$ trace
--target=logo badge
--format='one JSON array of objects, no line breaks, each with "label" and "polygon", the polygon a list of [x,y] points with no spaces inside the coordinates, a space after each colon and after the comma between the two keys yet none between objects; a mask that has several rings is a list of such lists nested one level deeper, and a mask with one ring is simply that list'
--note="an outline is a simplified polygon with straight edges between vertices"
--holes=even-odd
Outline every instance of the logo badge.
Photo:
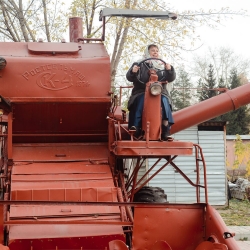
[{"label": "logo badge", "polygon": [[45,72],[41,74],[40,74],[36,82],[39,87],[50,90],[62,90],[70,87],[73,86],[73,81],[72,76],[66,73],[63,74],[65,75],[60,75],[55,73],[49,72]]}]

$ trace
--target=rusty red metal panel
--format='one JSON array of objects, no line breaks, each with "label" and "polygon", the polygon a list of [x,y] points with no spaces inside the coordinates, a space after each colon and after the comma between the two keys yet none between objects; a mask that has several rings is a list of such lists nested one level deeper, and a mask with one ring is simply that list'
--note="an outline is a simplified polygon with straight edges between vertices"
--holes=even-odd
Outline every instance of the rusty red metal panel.
[{"label": "rusty red metal panel", "polygon": [[0,244],[0,250],[9,250],[9,247],[4,245]]},{"label": "rusty red metal panel", "polygon": [[118,240],[114,240],[110,242],[109,243],[109,249],[112,250],[127,250],[128,248],[126,244],[122,241]]},{"label": "rusty red metal panel", "polygon": [[161,95],[155,96],[153,96],[150,92],[150,86],[152,82],[146,84],[145,98],[144,101],[144,110],[142,118],[142,130],[146,131],[149,130],[149,139],[152,140],[159,140],[161,136],[160,129],[162,121],[161,120]]},{"label": "rusty red metal panel", "polygon": [[0,244],[4,244],[4,223],[3,225],[4,219],[4,205],[0,205]]},{"label": "rusty red metal panel", "polygon": [[[76,49],[76,48],[80,46],[82,50],[77,55],[73,55],[69,53],[57,55],[59,56],[69,58],[69,57],[76,58],[90,58],[94,57],[103,58],[109,57],[105,47],[102,43],[88,43],[84,44],[72,43],[59,43],[63,45],[59,45],[62,49],[65,48],[69,48],[66,50],[75,50],[73,51],[68,51],[73,53]],[[0,42],[0,46],[1,56],[5,58],[10,57],[12,56],[13,58],[18,57],[24,57],[25,60],[27,58],[25,57],[39,58],[39,56],[44,57],[45,55],[41,53],[42,54],[35,54],[35,57],[28,49],[28,45],[31,44],[32,43],[21,42],[16,43],[10,42]],[[39,44],[41,43],[32,42],[33,49],[36,45],[34,44]],[[59,44],[57,43],[43,43],[46,44],[52,44],[52,48],[54,44]],[[46,49],[41,49],[41,52],[46,52]],[[39,47],[42,46],[47,47],[47,45],[38,45]],[[54,56],[48,54],[47,57],[51,56],[53,57]],[[15,53],[13,53],[13,48],[15,51]],[[8,67],[6,65],[6,67],[4,70]],[[48,48],[48,52],[50,52]],[[3,72],[5,71],[0,71]]]},{"label": "rusty red metal panel", "polygon": [[[26,101],[34,102],[43,101],[50,98],[52,100],[56,102],[60,98],[69,98],[73,99],[80,98],[80,102],[88,102],[97,98],[106,98],[108,103],[108,92],[110,89],[110,79],[107,73],[108,61],[102,58],[91,59],[90,63],[90,58],[72,59],[64,60],[64,64],[61,64],[62,58],[55,59],[39,58],[39,60],[31,58],[26,59],[18,58],[6,58],[8,61],[8,67],[6,67],[6,72],[4,72],[3,83],[1,87],[1,95],[13,102],[21,102]],[[93,71],[98,67],[99,71]],[[18,84],[12,85],[18,81]]]},{"label": "rusty red metal panel", "polygon": [[58,172],[59,173],[51,174],[53,175],[47,174],[40,174],[36,175],[26,174],[13,175],[11,179],[15,182],[33,182],[39,178],[39,181],[49,181],[47,182],[54,181],[81,181],[96,180],[94,181],[103,180],[107,180],[112,179],[112,176],[108,175],[104,173],[102,175],[102,173],[78,174],[74,173],[66,174],[62,174]]},{"label": "rusty red metal panel", "polygon": [[108,124],[106,118],[109,111],[111,102],[110,89],[110,60],[107,51],[102,43],[88,43],[84,44],[68,43],[0,43],[0,54],[7,62],[7,66],[1,71],[0,84],[0,94],[10,102],[14,111],[13,130],[13,142],[61,142],[104,141],[108,140],[107,130]]},{"label": "rusty red metal panel", "polygon": [[[106,143],[77,143],[59,144],[54,143],[50,144],[14,144],[13,151],[13,156],[14,164],[12,169],[11,190],[11,200],[80,201],[84,201],[117,202],[117,189],[114,184],[110,167],[108,164],[108,156],[109,154]],[[95,245],[103,249],[108,246],[108,242],[116,239],[125,240],[122,227],[121,220],[121,215],[119,206],[90,206],[58,205],[19,205],[10,207],[10,211],[9,222],[17,222],[21,225],[10,225],[9,236],[9,246],[13,249],[27,249],[24,247],[36,246],[38,249],[62,247],[57,238],[65,242],[64,248],[67,244],[72,249],[76,245],[79,249]],[[27,225],[28,222],[35,219],[42,221],[47,220],[55,224],[50,225]],[[82,239],[74,245],[71,241],[73,238]],[[88,224],[78,224],[73,221],[79,220]],[[66,224],[56,224],[63,220]],[[107,222],[101,225],[97,223],[105,221]],[[111,225],[113,221],[117,225]],[[93,243],[96,240],[100,242]]]},{"label": "rusty red metal panel", "polygon": [[85,162],[65,162],[62,164],[59,162],[47,162],[46,164],[37,162],[22,162],[16,163],[12,170],[13,178],[17,178],[18,176],[23,174],[27,175],[27,174],[31,175],[36,174],[43,176],[42,175],[56,174],[60,173],[61,175],[64,174],[83,174],[87,176],[90,174],[93,176],[98,176],[102,174],[103,178],[110,174],[110,169],[109,165],[104,164],[105,161],[100,161],[101,165],[95,164],[90,163],[92,162],[87,161]]},{"label": "rusty red metal panel", "polygon": [[[14,178],[22,180],[22,178],[29,178],[29,176],[20,177],[24,174],[29,175],[47,175],[49,176],[55,174],[59,174],[64,178],[63,176],[69,174],[82,176],[84,180],[84,176],[91,176],[93,180],[97,176],[103,175],[103,179],[110,179],[110,166],[105,164],[108,162],[104,159],[94,159],[94,158],[87,160],[81,159],[77,159],[67,160],[60,159],[56,162],[51,159],[47,160],[38,160],[42,158],[42,156],[38,157],[38,159],[31,159],[31,161],[25,160],[21,160],[15,161],[15,167],[13,167],[13,172]],[[99,165],[97,164],[99,161]]]},{"label": "rusty red metal panel", "polygon": [[13,132],[13,114],[11,111],[8,115],[8,124],[7,131],[8,135],[7,140],[7,155],[5,155],[9,158],[7,159],[12,159],[13,157],[13,142],[12,138]]},{"label": "rusty red metal panel", "polygon": [[108,157],[109,153],[106,143],[66,143],[68,144],[60,143],[46,143],[42,144],[13,144],[13,160],[17,162],[21,161],[26,162],[34,162],[38,161],[49,162],[53,161],[59,163],[64,161],[67,165],[67,161],[76,161],[74,162],[81,161],[87,165],[96,164],[104,164],[104,163],[108,164]]},{"label": "rusty red metal panel", "polygon": [[[105,49],[103,44],[91,43],[81,45],[82,49],[75,55],[65,53],[63,54],[47,54],[33,55],[28,52],[28,44],[4,43],[0,43],[0,54],[7,60],[7,67],[3,69],[0,89],[1,95],[13,102],[21,102],[25,101],[36,102],[47,99],[51,99],[55,101],[61,98],[82,98],[81,101],[84,101],[84,97],[88,101],[92,99],[93,101],[97,98],[106,98],[108,103],[108,93],[110,90],[110,64],[109,57]],[[66,43],[62,43],[60,47],[66,50],[70,45]],[[17,50],[14,57],[13,50]]]},{"label": "rusty red metal panel", "polygon": [[[108,124],[106,119],[109,109],[110,103],[93,103],[47,103],[23,104],[13,105],[14,109],[13,132],[14,142],[68,142],[66,141],[73,142],[82,141],[86,142],[95,139],[95,141],[107,141],[108,134],[107,133],[107,128]],[[91,119],[86,120],[86,117],[91,117]]]},{"label": "rusty red metal panel", "polygon": [[70,18],[69,19],[69,30],[70,42],[75,42],[79,41],[76,39],[81,38],[83,37],[83,27],[82,18],[78,17],[72,17]]},{"label": "rusty red metal panel", "polygon": [[30,219],[34,218],[38,218],[55,217],[60,218],[64,217],[69,219],[73,217],[79,217],[85,214],[85,219],[91,219],[102,218],[104,215],[112,217],[116,216],[117,218],[120,217],[120,212],[118,206],[75,206],[63,205],[59,206],[37,205],[12,205],[10,209],[10,219],[25,218]]},{"label": "rusty red metal panel", "polygon": [[[103,187],[104,184],[109,185],[113,182],[105,183],[99,181],[95,181],[95,185],[100,187],[93,187],[91,181],[83,183],[88,187],[83,188],[77,186],[81,186],[80,182],[73,181],[70,183],[63,183],[64,185],[63,187],[61,183],[56,183],[52,185],[49,182],[41,183],[37,181],[37,185],[32,186],[32,182],[27,185],[19,185],[15,183],[12,183],[11,198],[13,200],[21,200],[52,201],[78,201],[95,202],[93,201],[108,202],[117,201],[117,189],[113,187]],[[72,188],[73,185],[76,188]],[[25,188],[21,190],[21,188]]]},{"label": "rusty red metal panel", "polygon": [[102,236],[116,234],[123,234],[121,226],[111,225],[112,226],[106,225],[38,225],[40,226],[32,225],[26,225],[22,226],[11,226],[10,233],[9,237],[10,241],[14,239],[31,239],[54,238],[58,237],[62,238],[64,237],[69,238],[73,237],[96,236]]},{"label": "rusty red metal panel", "polygon": [[192,155],[193,151],[193,143],[189,142],[171,141],[172,142],[164,141],[117,141],[117,145],[113,150],[115,154],[119,155],[128,156],[132,157],[133,156],[143,155],[157,157],[171,155]]},{"label": "rusty red metal panel", "polygon": [[39,43],[33,42],[29,42],[28,45],[28,49],[29,51],[38,53],[39,52],[46,53],[51,52],[51,53],[55,52],[64,53],[74,53],[78,52],[81,48],[81,45],[76,43],[59,43],[55,42],[53,43],[49,43],[37,42]]},{"label": "rusty red metal panel", "polygon": [[228,250],[240,250],[239,245],[238,247],[237,243],[233,237],[232,238],[233,235],[230,236],[231,232],[228,229],[225,223],[220,215],[216,209],[212,207],[209,203],[206,207],[206,212],[207,210],[206,217],[206,232],[205,237],[207,238],[211,238],[211,240],[215,242],[219,242],[227,245],[228,246]]},{"label": "rusty red metal panel", "polygon": [[[26,145],[22,144],[22,146],[16,145],[13,147],[15,148],[13,157],[14,161],[11,184],[11,200],[26,200],[71,201],[117,201],[117,190],[114,186],[113,179],[109,165],[107,165],[107,148],[102,144],[81,144],[61,145],[41,144],[34,145],[30,144]],[[24,161],[28,159],[32,160],[29,163]],[[87,160],[83,158],[87,156]],[[99,154],[98,150],[102,151]],[[45,160],[43,163],[39,162]]]},{"label": "rusty red metal panel", "polygon": [[204,232],[204,204],[191,205],[187,206],[179,204],[180,205],[168,205],[164,208],[154,207],[155,206],[141,207],[135,207],[133,239],[133,250],[142,249],[154,249],[152,248],[156,241],[162,240],[167,242],[172,249],[177,249],[194,250],[197,245],[203,240]]},{"label": "rusty red metal panel", "polygon": [[156,250],[172,250],[172,249],[166,241],[158,241],[154,244],[153,249]]},{"label": "rusty red metal panel", "polygon": [[[98,235],[97,236],[75,237],[54,238],[50,235],[48,235],[48,238],[21,239],[17,238],[10,241],[9,246],[11,250],[20,250],[35,249],[39,250],[44,249],[55,249],[53,250],[60,249],[109,249],[108,246],[109,242],[113,240],[120,240],[125,242],[125,237],[122,232],[117,234],[109,235],[110,230],[107,227],[107,233]],[[75,228],[72,226],[71,228],[67,228],[66,230],[69,232]],[[33,228],[27,232],[33,232],[38,229]],[[51,231],[50,229],[42,227],[42,230]],[[94,230],[90,228],[90,232],[95,231],[95,228]],[[61,231],[65,230],[62,226]],[[101,231],[96,228],[97,232]],[[78,230],[81,231],[81,229]],[[114,231],[116,230],[111,230]]]}]

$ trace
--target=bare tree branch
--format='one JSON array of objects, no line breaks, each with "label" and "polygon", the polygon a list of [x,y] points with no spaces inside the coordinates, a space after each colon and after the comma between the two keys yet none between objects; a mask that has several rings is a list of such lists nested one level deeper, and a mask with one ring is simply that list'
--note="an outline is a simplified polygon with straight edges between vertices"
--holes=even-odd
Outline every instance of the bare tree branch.
[{"label": "bare tree branch", "polygon": [[48,16],[47,11],[46,0],[42,0],[43,6],[44,20],[45,24],[45,28],[47,40],[48,42],[52,42],[51,41],[49,29],[48,21],[47,14]]},{"label": "bare tree branch", "polygon": [[[19,41],[19,40],[14,33],[16,33],[12,31],[12,28],[14,28],[11,23],[9,25],[10,20],[9,22],[10,19],[8,15],[8,13],[6,13],[6,8],[1,0],[0,4],[2,12],[4,18],[4,22],[6,26],[6,30],[9,32],[10,36],[9,35],[7,36],[12,38],[11,39],[16,42]],[[5,31],[4,34],[6,34]]]}]

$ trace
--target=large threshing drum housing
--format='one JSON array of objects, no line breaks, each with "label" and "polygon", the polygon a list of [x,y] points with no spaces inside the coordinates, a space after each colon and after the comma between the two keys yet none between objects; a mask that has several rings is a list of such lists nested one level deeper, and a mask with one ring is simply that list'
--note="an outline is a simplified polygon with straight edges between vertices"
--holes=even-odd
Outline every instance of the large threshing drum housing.
[{"label": "large threshing drum housing", "polygon": [[[213,249],[240,250],[218,213],[208,203],[208,197],[206,175],[206,166],[201,147],[194,143],[171,140],[162,141],[157,134],[156,139],[150,135],[153,130],[160,134],[160,127],[152,119],[161,121],[160,112],[146,112],[145,109],[154,110],[154,102],[160,107],[160,103],[147,90],[152,83],[162,84],[155,73],[151,75],[146,89],[143,121],[146,125],[143,138],[137,138],[133,130],[129,130],[125,115],[118,104],[117,97],[111,93],[110,59],[103,43],[105,35],[105,16],[112,16],[170,19],[176,20],[175,13],[132,10],[120,10],[104,9],[99,16],[103,23],[103,35],[101,39],[75,38],[74,27],[70,29],[75,42],[49,43],[42,42],[24,43],[0,43],[0,89],[1,169],[0,232],[0,250],[5,244],[12,250],[87,249],[133,250],[142,249],[175,250],[208,250]],[[249,103],[250,88],[247,84],[203,102],[174,113],[175,124],[172,129],[172,134]],[[196,204],[167,203],[163,189],[147,186],[151,179],[165,167],[171,167],[192,186],[196,196]],[[180,155],[195,157],[194,172],[190,178],[186,173],[186,166],[178,167],[173,160]],[[139,179],[139,172],[149,157],[156,162]],[[143,203],[148,200],[153,203]]]},{"label": "large threshing drum housing", "polygon": [[[110,85],[110,60],[103,43],[56,43],[35,42],[31,43],[0,43],[0,55],[7,63],[6,67],[0,71],[0,85],[1,103],[4,113],[1,118],[2,132],[6,132],[7,136],[2,144],[3,150],[3,167],[6,175],[8,170],[11,175],[4,196],[6,200],[17,201],[78,202],[117,202],[117,189],[114,185],[113,179],[108,161],[108,123],[106,118],[110,109],[111,102]],[[84,225],[71,222],[81,219],[96,220],[105,219],[115,223],[120,221],[120,212],[119,207],[97,206],[74,206],[65,204],[60,206],[47,205],[43,203],[39,205],[15,204],[10,206],[10,210],[4,213],[4,219],[16,224],[5,228],[5,240],[11,249],[68,249],[86,247],[90,249],[104,249],[111,240],[118,239],[125,240],[121,225]],[[49,225],[33,225],[34,218],[38,220],[66,220],[63,225],[56,223]],[[1,238],[3,243],[4,235],[2,231]],[[20,226],[17,221],[22,221]]]},{"label": "large threshing drum housing", "polygon": [[107,125],[106,116],[108,112],[110,104],[110,66],[109,57],[102,43],[90,43],[86,44],[70,43],[51,43],[36,42],[32,43],[1,43],[1,55],[7,60],[7,66],[2,73],[0,80],[1,96],[11,103],[13,110],[13,142],[69,142],[94,141],[107,140]]}]

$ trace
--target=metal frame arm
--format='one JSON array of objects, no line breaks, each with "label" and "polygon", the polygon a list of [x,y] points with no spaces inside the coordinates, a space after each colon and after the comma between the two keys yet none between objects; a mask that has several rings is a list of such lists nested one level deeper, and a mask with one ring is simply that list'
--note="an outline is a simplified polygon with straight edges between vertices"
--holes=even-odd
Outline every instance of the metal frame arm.
[{"label": "metal frame arm", "polygon": [[177,14],[171,12],[165,11],[148,11],[144,10],[124,9],[118,9],[108,8],[104,8],[104,9],[100,11],[99,20],[103,22],[103,32],[101,40],[104,41],[105,41],[105,23],[106,16],[114,16],[132,18],[152,18],[165,20],[169,19],[176,20],[177,18]]},{"label": "metal frame arm", "polygon": [[165,11],[147,11],[143,10],[125,9],[118,9],[108,8],[104,8],[100,13],[100,15],[99,20],[102,21],[103,17],[110,16],[118,16],[132,18],[148,18],[163,19],[167,19],[171,18],[173,20],[177,19],[177,14],[171,12]]}]

